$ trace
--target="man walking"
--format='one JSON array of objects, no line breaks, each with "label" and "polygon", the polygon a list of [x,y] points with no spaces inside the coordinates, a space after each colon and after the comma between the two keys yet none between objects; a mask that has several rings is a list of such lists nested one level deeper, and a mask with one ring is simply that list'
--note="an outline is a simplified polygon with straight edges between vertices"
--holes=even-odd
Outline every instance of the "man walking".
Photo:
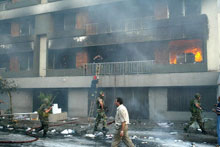
[{"label": "man walking", "polygon": [[203,134],[207,134],[207,133],[204,128],[204,124],[203,124],[201,115],[202,109],[200,101],[201,97],[199,93],[196,93],[193,100],[191,100],[190,105],[191,116],[189,124],[183,129],[187,132],[189,127],[196,121],[199,125],[200,129],[201,129]]},{"label": "man walking", "polygon": [[112,144],[111,146],[114,147],[118,147],[119,143],[120,145],[121,139],[126,145],[126,146],[130,147],[134,147],[134,145],[129,137],[128,132],[129,116],[127,109],[123,104],[123,102],[122,98],[118,97],[117,97],[115,101],[115,105],[117,106],[117,110],[115,118],[115,132]]}]

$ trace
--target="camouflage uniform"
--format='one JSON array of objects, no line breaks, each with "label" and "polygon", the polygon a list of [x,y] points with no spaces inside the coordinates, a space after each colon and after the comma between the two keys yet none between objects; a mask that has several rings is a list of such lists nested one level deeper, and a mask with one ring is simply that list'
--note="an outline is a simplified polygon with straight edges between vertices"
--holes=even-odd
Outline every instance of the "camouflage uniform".
[{"label": "camouflage uniform", "polygon": [[45,135],[47,134],[49,125],[48,126],[49,121],[48,116],[49,118],[49,113],[46,113],[45,110],[49,108],[48,104],[44,103],[43,103],[38,110],[38,113],[41,124],[41,127],[37,130],[38,132],[42,130],[44,131],[43,134],[43,136],[47,136]]},{"label": "camouflage uniform", "polygon": [[186,131],[187,131],[190,126],[196,121],[201,129],[203,133],[207,133],[206,132],[204,128],[204,122],[203,124],[201,114],[202,110],[196,107],[196,103],[197,104],[200,106],[201,106],[200,99],[199,101],[196,97],[195,99],[191,100],[190,104],[190,108],[191,114],[193,116],[191,116],[189,124],[183,129]]},{"label": "camouflage uniform", "polygon": [[107,131],[106,126],[107,128],[107,117],[105,113],[105,110],[101,108],[100,101],[99,103],[100,99],[103,101],[103,105],[104,103],[104,97],[100,95],[97,99],[96,101],[97,109],[97,113],[95,125],[94,130],[94,132],[97,131],[98,126],[100,122],[101,121],[103,125],[102,131],[103,129],[103,131]]}]

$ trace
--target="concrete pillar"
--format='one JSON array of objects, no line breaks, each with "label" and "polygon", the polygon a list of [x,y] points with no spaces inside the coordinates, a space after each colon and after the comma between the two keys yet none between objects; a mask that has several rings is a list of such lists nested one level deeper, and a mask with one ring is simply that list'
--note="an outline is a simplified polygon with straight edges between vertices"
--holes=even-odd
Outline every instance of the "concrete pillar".
[{"label": "concrete pillar", "polygon": [[149,111],[150,117],[149,115],[150,120],[165,120],[165,116],[162,114],[167,111],[167,88],[149,88]]},{"label": "concrete pillar", "polygon": [[15,92],[12,95],[12,99],[13,113],[23,113],[32,112],[33,110],[33,97],[32,90],[19,90]]},{"label": "concrete pillar", "polygon": [[47,37],[45,36],[40,36],[40,55],[39,60],[40,58],[39,63],[40,61],[39,66],[39,76],[44,77],[46,76],[47,58]]},{"label": "concrete pillar", "polygon": [[219,27],[217,4],[217,0],[203,0],[202,3],[202,14],[206,14],[208,17],[208,23],[209,33],[207,43],[207,62],[208,70],[211,71],[215,70],[219,70],[220,60],[219,56],[220,57],[219,40]]},{"label": "concrete pillar", "polygon": [[41,0],[41,4],[49,3],[48,2],[48,0]]},{"label": "concrete pillar", "polygon": [[69,89],[68,94],[68,116],[71,117],[87,117],[88,115],[88,90],[86,89]]}]

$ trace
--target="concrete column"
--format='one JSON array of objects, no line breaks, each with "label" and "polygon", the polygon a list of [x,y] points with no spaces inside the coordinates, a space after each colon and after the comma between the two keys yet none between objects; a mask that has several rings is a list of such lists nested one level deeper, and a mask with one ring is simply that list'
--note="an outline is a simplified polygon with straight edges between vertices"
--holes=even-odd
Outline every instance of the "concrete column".
[{"label": "concrete column", "polygon": [[32,112],[33,110],[33,95],[31,90],[19,90],[15,92],[12,95],[12,99],[13,113],[23,113]]},{"label": "concrete column", "polygon": [[71,117],[87,117],[88,115],[88,90],[86,89],[69,89],[68,94],[68,116]]},{"label": "concrete column", "polygon": [[48,2],[48,0],[41,0],[41,4],[49,3]]},{"label": "concrete column", "polygon": [[219,27],[217,4],[217,0],[203,0],[202,3],[202,10],[201,8],[202,14],[206,14],[208,17],[208,23],[209,33],[207,43],[207,62],[208,70],[210,71],[215,70],[219,70],[220,60],[219,56],[220,57],[219,40]]},{"label": "concrete column", "polygon": [[167,88],[149,88],[149,113],[150,117],[149,115],[150,120],[165,120],[164,116],[162,114],[167,111]]},{"label": "concrete column", "polygon": [[40,55],[39,60],[40,58],[39,63],[40,61],[39,66],[39,74],[41,77],[45,77],[46,75],[47,59],[47,37],[45,36],[41,36],[40,39]]}]

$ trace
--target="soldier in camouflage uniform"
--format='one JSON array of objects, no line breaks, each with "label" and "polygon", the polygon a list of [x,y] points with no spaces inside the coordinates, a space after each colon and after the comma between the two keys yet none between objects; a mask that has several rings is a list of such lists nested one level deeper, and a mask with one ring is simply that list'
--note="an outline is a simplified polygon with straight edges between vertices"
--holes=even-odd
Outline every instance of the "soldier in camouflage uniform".
[{"label": "soldier in camouflage uniform", "polygon": [[190,126],[196,121],[199,125],[199,126],[201,129],[203,134],[206,134],[207,133],[204,128],[204,122],[203,124],[201,115],[202,109],[200,101],[201,97],[199,93],[196,93],[194,97],[195,97],[192,101],[191,99],[190,106],[190,111],[192,116],[191,116],[189,124],[183,129],[186,131],[187,131],[189,127]]},{"label": "soldier in camouflage uniform", "polygon": [[48,125],[49,119],[48,120],[49,115],[49,111],[50,112],[52,108],[49,104],[49,100],[48,99],[44,99],[43,103],[38,110],[38,113],[41,124],[41,127],[37,130],[38,132],[42,130],[43,130],[43,137],[45,137],[47,133],[48,129]]},{"label": "soldier in camouflage uniform", "polygon": [[101,121],[103,125],[102,131],[103,130],[105,132],[109,131],[108,130],[106,127],[107,127],[107,117],[105,113],[104,106],[104,92],[100,92],[99,96],[96,101],[97,109],[97,114],[95,122],[94,132],[97,131],[98,126]]}]

